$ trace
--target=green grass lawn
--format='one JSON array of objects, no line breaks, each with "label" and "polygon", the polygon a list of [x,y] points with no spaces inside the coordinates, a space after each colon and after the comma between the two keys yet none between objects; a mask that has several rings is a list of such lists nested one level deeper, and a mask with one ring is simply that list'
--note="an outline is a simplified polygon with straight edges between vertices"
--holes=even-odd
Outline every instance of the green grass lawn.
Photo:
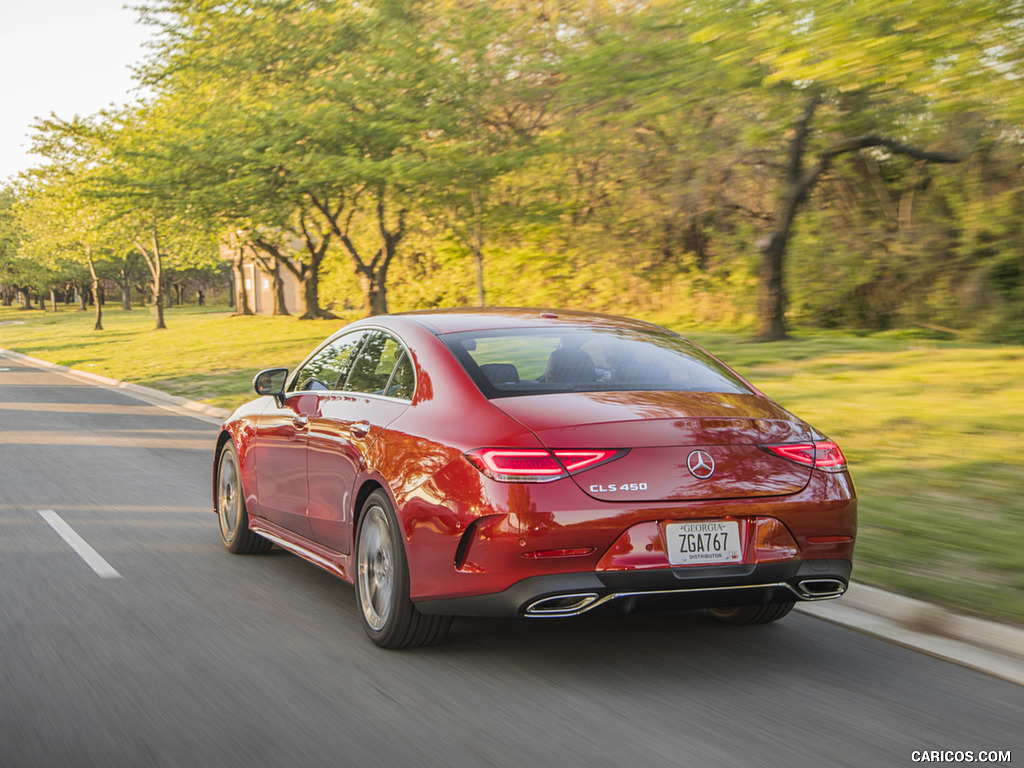
[{"label": "green grass lawn", "polygon": [[[961,345],[893,335],[863,336],[819,332],[776,344],[752,344],[735,335],[680,330],[735,367],[764,392],[839,442],[849,459],[861,501],[855,578],[973,613],[1024,624],[1024,454],[1019,447],[1024,439],[1024,348]],[[298,321],[290,318],[232,317],[224,309],[169,309],[166,331],[153,331],[154,320],[146,310],[105,310],[103,332],[92,332],[92,316],[69,309],[58,313],[0,308],[0,347],[229,408],[250,398],[251,375],[262,367],[296,365],[317,342],[342,325],[342,321]]]},{"label": "green grass lawn", "polygon": [[344,321],[301,321],[286,317],[234,317],[224,308],[172,308],[165,310],[166,330],[155,331],[155,319],[148,309],[135,309],[129,312],[105,306],[103,317],[104,332],[93,332],[93,312],[81,313],[73,308],[56,312],[0,308],[0,346],[48,361],[140,384],[230,409],[254,396],[250,387],[253,375],[260,368],[278,366],[295,367],[318,342],[343,325]]}]

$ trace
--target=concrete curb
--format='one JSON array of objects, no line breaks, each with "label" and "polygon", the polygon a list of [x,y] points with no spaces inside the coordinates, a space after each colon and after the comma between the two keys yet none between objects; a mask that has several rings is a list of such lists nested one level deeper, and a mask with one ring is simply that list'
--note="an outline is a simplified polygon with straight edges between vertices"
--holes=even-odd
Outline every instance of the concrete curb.
[{"label": "concrete curb", "polygon": [[843,597],[835,601],[801,603],[796,607],[802,613],[850,628],[1024,686],[1024,629],[994,621],[961,615],[930,603],[854,582]]},{"label": "concrete curb", "polygon": [[0,348],[0,356],[24,362],[34,366],[57,371],[99,385],[124,391],[138,398],[153,404],[180,409],[188,414],[207,417],[203,420],[212,423],[220,423],[230,415],[230,411],[136,384],[106,377],[101,375],[56,364],[9,350]]},{"label": "concrete curb", "polygon": [[[1024,686],[1024,628],[957,614],[939,606],[859,583],[853,583],[841,600],[801,603],[796,607],[801,613],[850,628]],[[229,411],[146,387],[55,364],[1,348],[0,356],[52,370],[102,386],[117,389],[146,402],[168,408],[207,422],[219,424],[229,415]]]}]

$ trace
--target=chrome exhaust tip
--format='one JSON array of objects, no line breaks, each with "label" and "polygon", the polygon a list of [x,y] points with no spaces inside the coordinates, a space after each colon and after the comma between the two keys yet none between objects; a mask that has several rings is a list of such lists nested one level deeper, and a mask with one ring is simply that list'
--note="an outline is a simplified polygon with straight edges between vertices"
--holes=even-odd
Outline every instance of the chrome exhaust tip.
[{"label": "chrome exhaust tip", "polygon": [[573,593],[575,594],[556,595],[540,599],[530,604],[526,609],[526,617],[566,617],[579,615],[584,612],[599,599],[599,595],[595,593]]},{"label": "chrome exhaust tip", "polygon": [[806,579],[799,582],[797,586],[797,591],[804,599],[808,600],[829,599],[841,596],[847,589],[846,585],[838,579],[825,578],[823,579]]}]

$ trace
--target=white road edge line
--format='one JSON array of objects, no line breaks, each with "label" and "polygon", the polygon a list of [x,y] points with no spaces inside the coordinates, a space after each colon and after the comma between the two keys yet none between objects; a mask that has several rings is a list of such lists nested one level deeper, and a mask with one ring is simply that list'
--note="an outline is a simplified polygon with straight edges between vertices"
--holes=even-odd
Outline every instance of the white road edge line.
[{"label": "white road edge line", "polygon": [[121,578],[121,575],[53,510],[39,510],[38,513],[55,531],[90,567],[101,578]]}]

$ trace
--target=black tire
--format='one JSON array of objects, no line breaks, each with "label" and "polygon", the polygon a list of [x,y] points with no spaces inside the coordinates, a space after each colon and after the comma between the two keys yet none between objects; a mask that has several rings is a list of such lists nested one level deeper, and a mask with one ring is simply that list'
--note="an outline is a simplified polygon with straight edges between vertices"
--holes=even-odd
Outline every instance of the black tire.
[{"label": "black tire", "polygon": [[795,602],[780,602],[760,605],[742,606],[708,609],[709,614],[718,621],[734,625],[752,625],[769,623],[781,619],[790,613],[794,606]]},{"label": "black tire", "polygon": [[251,531],[248,525],[248,518],[243,491],[241,485],[239,462],[232,442],[228,440],[222,448],[218,462],[215,500],[222,543],[228,551],[237,554],[258,554],[268,551],[272,546],[272,542]]},{"label": "black tire", "polygon": [[371,494],[363,505],[357,530],[355,552],[355,597],[362,625],[369,639],[380,647],[390,649],[428,646],[438,643],[446,636],[452,621],[452,617],[421,614],[410,600],[409,571],[396,517],[386,494],[379,490]]}]

